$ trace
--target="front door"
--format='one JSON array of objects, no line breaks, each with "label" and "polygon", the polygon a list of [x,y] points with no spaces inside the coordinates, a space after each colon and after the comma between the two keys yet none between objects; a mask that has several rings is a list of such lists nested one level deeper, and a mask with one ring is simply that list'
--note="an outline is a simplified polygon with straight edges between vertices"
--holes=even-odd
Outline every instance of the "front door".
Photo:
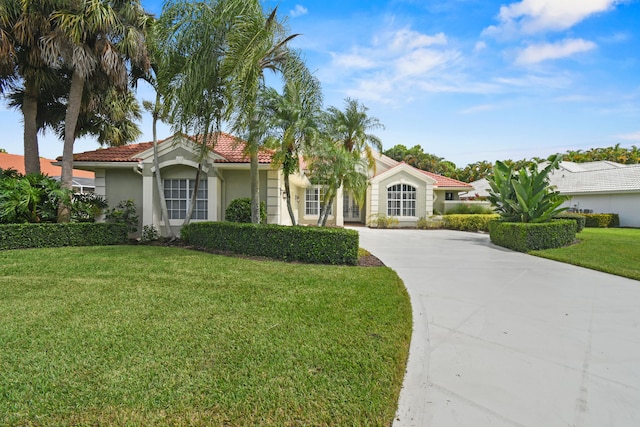
[{"label": "front door", "polygon": [[360,208],[355,199],[351,194],[345,192],[343,198],[343,217],[345,222],[361,222],[360,213]]}]

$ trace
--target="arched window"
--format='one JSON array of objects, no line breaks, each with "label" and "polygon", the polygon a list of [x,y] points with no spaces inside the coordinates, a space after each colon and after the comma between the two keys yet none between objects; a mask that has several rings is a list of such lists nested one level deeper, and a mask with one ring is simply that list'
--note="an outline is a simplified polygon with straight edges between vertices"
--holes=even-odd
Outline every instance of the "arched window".
[{"label": "arched window", "polygon": [[416,217],[416,188],[407,184],[395,184],[387,188],[387,216],[404,217]]}]

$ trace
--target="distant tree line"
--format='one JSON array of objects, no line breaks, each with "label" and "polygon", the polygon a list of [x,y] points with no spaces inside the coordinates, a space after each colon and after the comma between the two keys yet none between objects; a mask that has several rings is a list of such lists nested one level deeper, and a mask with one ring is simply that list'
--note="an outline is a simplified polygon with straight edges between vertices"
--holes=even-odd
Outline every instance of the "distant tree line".
[{"label": "distant tree line", "polygon": [[[492,171],[493,163],[485,160],[472,163],[467,165],[463,168],[459,168],[452,162],[433,154],[425,153],[420,144],[408,149],[405,145],[396,145],[383,153],[397,161],[402,161],[419,169],[435,173],[465,182],[472,182],[487,177]],[[593,148],[586,150],[569,150],[562,155],[562,160],[580,163],[598,161],[610,161],[625,164],[640,164],[640,149],[635,145],[629,148],[620,147],[620,143],[613,146],[602,148]],[[545,158],[534,157],[530,159],[514,160],[508,159],[501,162],[508,166],[514,165],[514,169],[518,170],[529,166],[533,163],[538,163],[546,160],[549,161],[557,155],[553,154]]]}]

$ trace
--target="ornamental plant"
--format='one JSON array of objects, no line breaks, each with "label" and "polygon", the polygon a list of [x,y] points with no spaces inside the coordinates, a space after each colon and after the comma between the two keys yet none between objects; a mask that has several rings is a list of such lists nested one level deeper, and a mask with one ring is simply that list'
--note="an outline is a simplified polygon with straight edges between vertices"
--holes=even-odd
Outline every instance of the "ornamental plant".
[{"label": "ornamental plant", "polygon": [[559,206],[569,198],[560,194],[555,188],[549,184],[549,175],[554,169],[558,169],[562,156],[558,154],[551,159],[549,164],[541,170],[535,165],[516,171],[514,165],[508,166],[502,162],[498,161],[493,168],[493,174],[487,179],[491,187],[488,200],[496,207],[496,211],[503,221],[511,222],[534,223],[549,222],[553,217],[567,209]]}]

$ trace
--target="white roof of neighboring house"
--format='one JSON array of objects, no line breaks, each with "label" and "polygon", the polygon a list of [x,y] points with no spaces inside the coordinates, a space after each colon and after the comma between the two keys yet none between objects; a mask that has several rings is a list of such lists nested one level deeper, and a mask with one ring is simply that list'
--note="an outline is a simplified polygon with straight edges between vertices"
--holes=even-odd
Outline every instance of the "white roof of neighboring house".
[{"label": "white roof of neighboring house", "polygon": [[[626,165],[608,161],[598,161],[585,163],[561,162],[560,169],[553,171],[550,177],[550,183],[555,186],[563,194],[605,193],[640,192],[640,164]],[[468,196],[488,196],[489,184],[485,178],[471,183],[475,191],[468,192]],[[539,165],[543,167],[549,163],[544,162]]]}]

